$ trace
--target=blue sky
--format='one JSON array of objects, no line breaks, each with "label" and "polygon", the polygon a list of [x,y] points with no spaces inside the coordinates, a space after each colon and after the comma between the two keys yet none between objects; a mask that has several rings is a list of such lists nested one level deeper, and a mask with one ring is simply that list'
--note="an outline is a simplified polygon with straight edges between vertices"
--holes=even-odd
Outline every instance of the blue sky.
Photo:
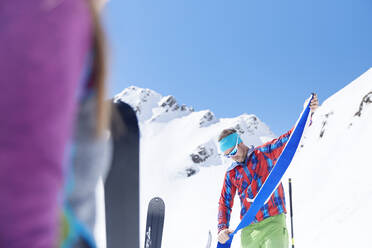
[{"label": "blue sky", "polygon": [[105,24],[111,52],[109,96],[115,95],[130,85],[153,89],[163,95],[174,95],[180,104],[192,105],[196,110],[211,109],[218,118],[235,117],[243,113],[254,114],[267,124],[278,135],[288,130],[293,126],[301,111],[305,99],[313,92],[317,92],[321,102],[372,67],[372,1],[368,0],[313,0],[309,1],[269,0],[213,0],[110,0],[105,9]]}]

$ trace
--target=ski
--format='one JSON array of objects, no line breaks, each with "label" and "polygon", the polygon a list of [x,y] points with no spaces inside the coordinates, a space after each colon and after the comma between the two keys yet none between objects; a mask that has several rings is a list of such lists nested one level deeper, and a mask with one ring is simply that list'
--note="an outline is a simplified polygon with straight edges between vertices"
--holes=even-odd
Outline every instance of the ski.
[{"label": "ski", "polygon": [[157,197],[154,198],[149,202],[147,217],[145,233],[145,248],[161,248],[162,235],[163,231],[164,220],[165,212],[165,206],[164,202],[161,198]]},{"label": "ski", "polygon": [[128,247],[139,247],[140,244],[139,239],[140,236],[139,231],[139,129],[136,114],[130,106],[122,101],[112,103],[112,110],[111,133],[113,148],[113,155],[111,167],[104,184],[106,221],[106,230],[107,248]]}]

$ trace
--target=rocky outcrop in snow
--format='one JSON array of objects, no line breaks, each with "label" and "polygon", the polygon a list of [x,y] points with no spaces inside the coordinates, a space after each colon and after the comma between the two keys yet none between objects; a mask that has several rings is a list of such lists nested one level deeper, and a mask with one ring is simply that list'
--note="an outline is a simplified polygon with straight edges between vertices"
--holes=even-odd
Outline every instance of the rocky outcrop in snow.
[{"label": "rocky outcrop in snow", "polygon": [[212,112],[208,110],[209,111],[206,111],[200,119],[199,122],[199,127],[206,127],[217,122],[218,122],[218,121],[215,116]]},{"label": "rocky outcrop in snow", "polygon": [[162,96],[153,90],[140,88],[135,86],[130,86],[114,97],[114,102],[121,101],[128,103],[135,111],[137,115],[139,122],[142,122],[151,118],[153,114],[152,110],[158,106],[158,102],[161,100]]},{"label": "rocky outcrop in snow", "polygon": [[170,96],[163,97],[158,103],[158,107],[153,109],[153,115],[149,121],[152,122],[154,121],[163,122],[171,121],[173,119],[182,117],[187,115],[194,111],[195,110],[191,107],[187,107],[186,105],[179,105],[176,100],[175,97],[168,95]]},{"label": "rocky outcrop in snow", "polygon": [[173,96],[169,95],[164,97],[158,93],[154,91],[149,89],[145,89],[134,86],[130,86],[114,97],[114,101],[122,101],[127,103],[132,106],[136,113],[140,123],[149,122],[167,122],[173,119],[179,118],[187,115],[194,111],[194,109],[185,105],[180,105]]},{"label": "rocky outcrop in snow", "polygon": [[362,114],[363,109],[367,104],[372,103],[372,92],[370,92],[364,96],[359,106],[359,110],[356,112],[354,116],[356,116],[360,117]]},{"label": "rocky outcrop in snow", "polygon": [[213,140],[210,140],[210,141],[204,144],[199,145],[190,155],[191,161],[195,164],[202,166],[206,166],[220,162],[217,147]]}]

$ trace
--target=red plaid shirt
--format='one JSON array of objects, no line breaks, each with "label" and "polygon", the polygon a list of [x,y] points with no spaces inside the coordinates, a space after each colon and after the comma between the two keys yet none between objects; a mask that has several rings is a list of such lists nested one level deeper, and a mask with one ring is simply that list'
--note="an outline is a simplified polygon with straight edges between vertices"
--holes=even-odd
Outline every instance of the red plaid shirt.
[{"label": "red plaid shirt", "polygon": [[[230,216],[233,205],[236,189],[238,192],[241,204],[241,209],[240,218],[242,219],[244,215],[250,207],[252,201],[265,181],[280,155],[293,130],[292,129],[280,137],[255,148],[252,154],[242,163],[235,162],[226,173],[222,190],[219,202],[218,223],[218,232],[229,227]],[[254,222],[262,221],[263,219],[283,213],[286,213],[285,201],[283,185],[281,184],[273,193],[267,203],[260,209],[255,218]]]}]

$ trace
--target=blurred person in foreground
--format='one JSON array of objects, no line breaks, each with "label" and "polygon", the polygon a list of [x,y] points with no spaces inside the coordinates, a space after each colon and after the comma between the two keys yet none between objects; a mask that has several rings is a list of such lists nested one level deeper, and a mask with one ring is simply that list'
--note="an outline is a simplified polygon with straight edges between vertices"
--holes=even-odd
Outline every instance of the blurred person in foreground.
[{"label": "blurred person in foreground", "polygon": [[[237,190],[241,203],[241,209],[240,218],[242,219],[271,171],[289,139],[294,128],[277,138],[258,147],[250,146],[246,146],[235,129],[231,128],[222,131],[218,138],[220,149],[224,154],[224,156],[233,160],[233,162],[225,174],[222,191],[219,202],[218,221],[218,241],[223,244],[229,240],[229,236],[234,230],[229,229],[229,223],[235,195]],[[243,229],[241,233],[241,248],[288,248],[288,234],[286,226],[286,209],[283,185],[280,183],[267,202],[259,211],[256,215],[253,223]],[[310,105],[312,115],[318,106],[318,101],[317,96],[315,93]]]},{"label": "blurred person in foreground", "polygon": [[103,136],[108,118],[108,110],[104,105],[105,87],[105,54],[103,34],[99,21],[97,2],[90,0],[3,0],[0,4],[0,114],[0,197],[1,201],[0,216],[0,247],[14,248],[89,247],[96,247],[92,233],[95,221],[95,187],[99,177],[107,170],[109,157],[109,141]]}]

